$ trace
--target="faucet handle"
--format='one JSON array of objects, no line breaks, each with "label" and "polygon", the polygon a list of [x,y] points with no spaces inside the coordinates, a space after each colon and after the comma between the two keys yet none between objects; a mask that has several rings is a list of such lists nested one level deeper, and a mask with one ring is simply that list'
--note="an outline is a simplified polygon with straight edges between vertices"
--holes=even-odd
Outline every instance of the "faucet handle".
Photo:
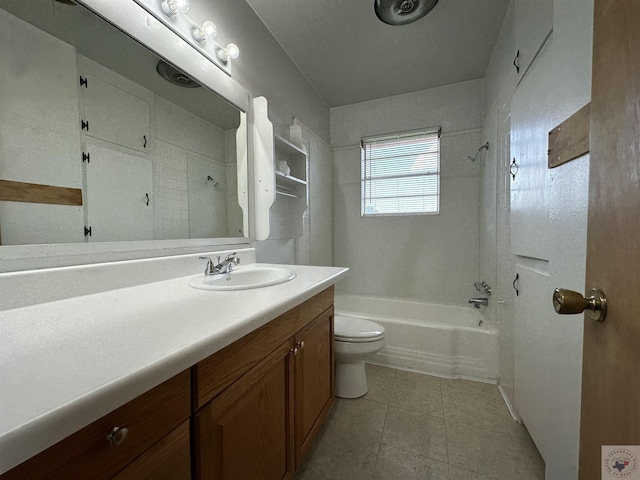
[{"label": "faucet handle", "polygon": [[237,255],[237,251],[233,253],[226,256],[225,261],[231,262],[237,265],[240,263],[240,259],[235,255]]},{"label": "faucet handle", "polygon": [[[206,276],[210,276],[215,274],[215,268],[212,261],[210,257],[204,256],[199,256],[198,258],[202,260],[207,260],[207,266],[206,264],[204,275]],[[219,256],[218,259],[219,261]]]}]

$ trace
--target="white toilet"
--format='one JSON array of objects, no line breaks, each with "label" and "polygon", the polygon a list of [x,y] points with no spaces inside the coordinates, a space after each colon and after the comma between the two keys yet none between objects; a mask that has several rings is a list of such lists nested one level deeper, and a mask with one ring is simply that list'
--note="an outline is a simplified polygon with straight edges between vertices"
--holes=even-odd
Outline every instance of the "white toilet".
[{"label": "white toilet", "polygon": [[372,321],[361,318],[336,315],[334,319],[334,348],[336,369],[335,376],[335,396],[342,398],[358,398],[367,393],[368,389],[364,362],[364,358],[381,350],[385,344],[385,331],[384,327]]}]

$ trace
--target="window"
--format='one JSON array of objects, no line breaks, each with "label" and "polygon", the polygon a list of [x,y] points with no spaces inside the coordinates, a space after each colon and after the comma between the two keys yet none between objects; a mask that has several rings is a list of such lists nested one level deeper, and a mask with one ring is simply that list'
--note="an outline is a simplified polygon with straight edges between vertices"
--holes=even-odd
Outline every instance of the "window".
[{"label": "window", "polygon": [[440,128],[365,138],[361,139],[361,216],[421,215],[439,213],[439,205],[440,161],[439,156]]}]

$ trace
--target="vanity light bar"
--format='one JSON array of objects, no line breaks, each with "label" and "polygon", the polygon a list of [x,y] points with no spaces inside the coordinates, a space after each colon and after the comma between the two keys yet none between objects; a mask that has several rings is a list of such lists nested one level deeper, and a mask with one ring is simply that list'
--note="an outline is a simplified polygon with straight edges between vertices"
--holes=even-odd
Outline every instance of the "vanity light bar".
[{"label": "vanity light bar", "polygon": [[163,0],[161,4],[161,8],[166,15],[170,17],[174,17],[180,13],[185,13],[189,10],[190,6],[189,0]]},{"label": "vanity light bar", "polygon": [[224,48],[222,48],[217,51],[217,55],[220,60],[226,63],[231,59],[235,59],[239,57],[239,48],[235,44],[231,43]]},{"label": "vanity light bar", "polygon": [[[223,67],[228,67],[229,61],[239,57],[239,48],[233,43],[229,43],[225,48],[216,43],[211,41],[215,55],[209,56],[207,50],[206,45],[207,41],[215,38],[217,34],[217,26],[211,21],[206,21],[199,25],[191,20],[185,13],[189,11],[190,5],[190,0],[160,0],[160,9],[171,22],[163,21],[177,33],[194,46],[201,49],[204,54],[217,61],[221,62]],[[155,8],[148,5],[149,0],[134,0],[143,6],[151,13],[158,8],[155,2]],[[190,36],[184,32],[187,26],[190,28]],[[195,45],[191,40],[195,40]]]},{"label": "vanity light bar", "polygon": [[205,21],[202,26],[194,29],[192,33],[195,40],[199,42],[203,42],[210,38],[215,38],[217,31],[217,27],[213,22],[209,21]]}]

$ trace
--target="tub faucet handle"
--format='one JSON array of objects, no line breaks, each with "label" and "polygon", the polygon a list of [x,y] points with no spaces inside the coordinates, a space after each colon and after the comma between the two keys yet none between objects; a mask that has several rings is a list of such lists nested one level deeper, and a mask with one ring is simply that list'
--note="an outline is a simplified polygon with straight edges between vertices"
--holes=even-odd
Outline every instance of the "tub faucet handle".
[{"label": "tub faucet handle", "polygon": [[487,283],[486,281],[476,281],[475,283],[474,281],[474,286],[478,293],[485,294],[486,294],[491,297],[491,292],[492,292],[491,288]]}]

